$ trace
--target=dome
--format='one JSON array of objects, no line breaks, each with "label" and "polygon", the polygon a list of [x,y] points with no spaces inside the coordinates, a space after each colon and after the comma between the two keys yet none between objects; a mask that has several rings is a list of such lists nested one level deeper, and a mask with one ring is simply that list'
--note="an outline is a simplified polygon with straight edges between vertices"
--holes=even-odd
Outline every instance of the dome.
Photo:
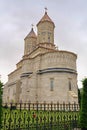
[{"label": "dome", "polygon": [[28,35],[24,38],[26,39],[27,38],[37,38],[37,37],[33,29],[34,28],[32,28]]},{"label": "dome", "polygon": [[41,23],[44,22],[48,21],[49,22],[53,24],[55,28],[55,24],[54,23],[48,15],[46,11],[45,10],[45,14],[44,15],[38,23],[37,26]]}]

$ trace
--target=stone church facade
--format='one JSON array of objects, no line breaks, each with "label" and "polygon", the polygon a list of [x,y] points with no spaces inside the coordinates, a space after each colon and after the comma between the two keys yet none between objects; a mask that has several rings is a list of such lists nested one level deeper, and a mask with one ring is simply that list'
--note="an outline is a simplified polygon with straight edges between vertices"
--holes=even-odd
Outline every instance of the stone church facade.
[{"label": "stone church facade", "polygon": [[73,103],[74,102],[78,103],[78,96],[77,77],[77,72],[76,63],[77,55],[74,53],[68,51],[60,50],[55,46],[54,41],[54,31],[55,25],[54,23],[48,15],[46,10],[45,13],[41,20],[37,23],[37,36],[35,33],[33,27],[32,28],[29,34],[25,37],[24,42],[24,55],[22,59],[16,64],[16,70],[15,70],[8,75],[8,81],[5,85],[4,87],[3,100],[5,102],[20,102],[20,101],[25,102],[29,102],[29,101],[33,102],[40,101],[38,102],[43,102],[45,101],[50,103],[51,101],[55,103],[59,101],[60,103],[64,102],[68,103],[69,102]]}]

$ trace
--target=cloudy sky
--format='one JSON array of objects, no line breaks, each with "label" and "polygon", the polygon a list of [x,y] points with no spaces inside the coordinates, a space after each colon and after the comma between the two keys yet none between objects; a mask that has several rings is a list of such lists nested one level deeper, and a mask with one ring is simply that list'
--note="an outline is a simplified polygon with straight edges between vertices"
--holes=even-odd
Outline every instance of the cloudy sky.
[{"label": "cloudy sky", "polygon": [[34,26],[36,32],[36,25],[41,18],[44,14],[44,7],[48,7],[48,14],[54,22],[56,26],[55,29],[55,42],[59,49],[66,50],[74,52],[78,55],[77,65],[78,75],[78,86],[81,87],[81,80],[85,77],[87,76],[87,46],[87,0],[0,0],[0,71],[1,79],[3,83],[7,82],[7,75],[11,72],[16,68],[16,63],[22,58],[24,51],[24,39],[25,37],[29,32],[31,28],[31,25],[33,22]]}]

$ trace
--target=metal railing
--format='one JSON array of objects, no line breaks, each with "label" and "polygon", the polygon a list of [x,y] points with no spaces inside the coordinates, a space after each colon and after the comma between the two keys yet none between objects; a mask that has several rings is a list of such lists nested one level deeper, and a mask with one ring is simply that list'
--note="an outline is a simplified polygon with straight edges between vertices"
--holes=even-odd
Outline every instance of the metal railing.
[{"label": "metal railing", "polygon": [[74,128],[78,128],[79,116],[79,105],[75,103],[71,104],[70,103],[66,104],[65,103],[61,104],[57,102],[58,103],[49,103],[43,102],[45,103],[40,103],[38,102],[34,103],[28,102],[30,103],[14,103],[6,104],[8,103],[3,104],[3,115],[2,130],[74,130]]}]

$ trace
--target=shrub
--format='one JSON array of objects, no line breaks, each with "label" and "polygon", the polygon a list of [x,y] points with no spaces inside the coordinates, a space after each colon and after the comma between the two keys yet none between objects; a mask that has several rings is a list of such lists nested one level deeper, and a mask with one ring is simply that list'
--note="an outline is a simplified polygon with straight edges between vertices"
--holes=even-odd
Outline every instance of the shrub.
[{"label": "shrub", "polygon": [[82,96],[81,105],[80,118],[80,125],[82,129],[83,130],[87,130],[87,78],[86,78],[82,81],[83,87]]},{"label": "shrub", "polygon": [[81,90],[83,89],[78,89],[78,102],[81,109]]},{"label": "shrub", "polygon": [[0,82],[0,127],[1,129],[2,121],[2,87],[3,85],[1,81]]}]

